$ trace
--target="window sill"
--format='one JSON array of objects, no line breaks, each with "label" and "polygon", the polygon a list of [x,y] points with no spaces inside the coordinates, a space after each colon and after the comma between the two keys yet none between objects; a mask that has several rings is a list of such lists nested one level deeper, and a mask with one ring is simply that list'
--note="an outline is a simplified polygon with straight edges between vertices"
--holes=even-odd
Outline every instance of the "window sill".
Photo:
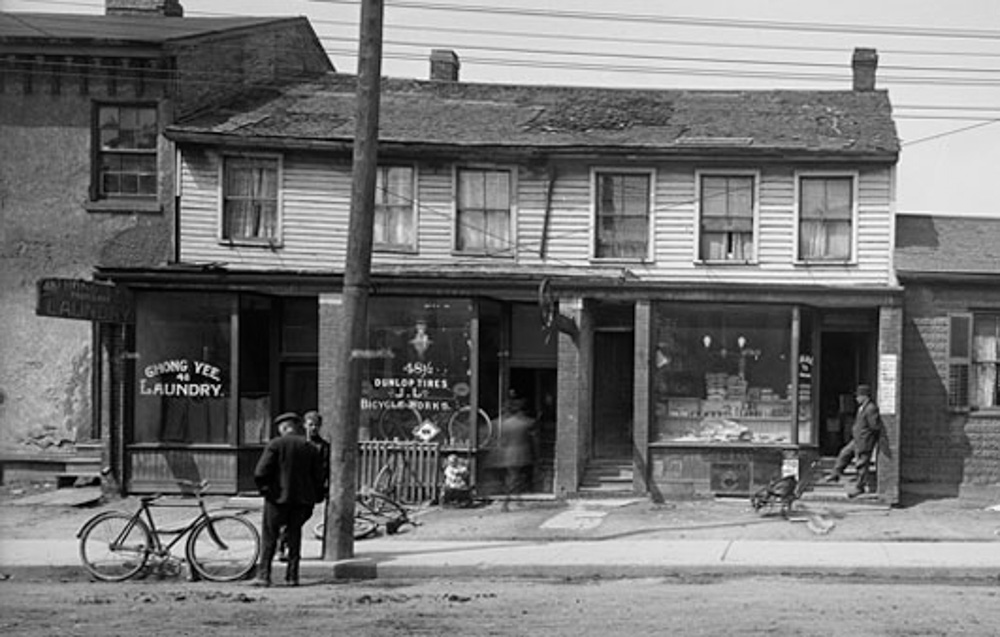
[{"label": "window sill", "polygon": [[394,254],[402,254],[411,255],[418,254],[418,250],[413,246],[387,245],[377,245],[373,245],[373,252],[377,253]]},{"label": "window sill", "polygon": [[798,260],[794,262],[794,265],[798,267],[844,267],[857,266],[857,261],[849,260]]},{"label": "window sill", "polygon": [[149,214],[162,214],[162,207],[159,202],[154,199],[102,199],[94,201],[87,201],[84,205],[85,210],[89,213],[111,213],[124,214],[128,213]]},{"label": "window sill", "polygon": [[745,266],[754,266],[759,265],[759,262],[755,260],[734,260],[696,260],[694,265],[705,267],[716,267],[720,266],[724,267]]},{"label": "window sill", "polygon": [[654,262],[651,258],[637,257],[599,257],[593,256],[589,259],[592,263],[605,265],[628,264],[632,265],[639,264],[650,264]]},{"label": "window sill", "polygon": [[469,258],[478,258],[504,260],[513,260],[514,256],[513,249],[500,252],[480,251],[464,251],[452,250],[452,257]]},{"label": "window sill", "polygon": [[283,247],[283,243],[276,240],[260,240],[244,239],[234,240],[224,239],[219,241],[219,245],[231,248],[250,248],[265,249],[274,251]]},{"label": "window sill", "polygon": [[984,408],[958,412],[954,413],[965,413],[971,418],[992,419],[990,420],[1000,419],[1000,407],[993,407],[989,408]]}]

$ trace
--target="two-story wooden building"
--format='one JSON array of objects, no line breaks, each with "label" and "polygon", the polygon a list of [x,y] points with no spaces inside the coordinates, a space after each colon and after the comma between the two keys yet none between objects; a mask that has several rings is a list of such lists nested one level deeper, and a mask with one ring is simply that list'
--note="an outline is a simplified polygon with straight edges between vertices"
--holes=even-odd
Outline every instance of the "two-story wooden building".
[{"label": "two-story wooden building", "polygon": [[[450,51],[433,51],[431,80],[385,79],[382,86],[368,375],[362,401],[363,437],[408,437],[421,426],[447,450],[471,455],[482,491],[494,488],[495,440],[504,436],[498,414],[511,391],[526,400],[537,421],[532,490],[566,497],[600,485],[602,472],[625,476],[627,490],[663,498],[747,492],[804,459],[837,453],[854,410],[851,394],[859,381],[874,384],[892,443],[897,440],[902,296],[892,272],[895,171],[899,148],[887,93],[875,89],[876,53],[861,48],[854,53],[852,90],[697,91],[475,84],[458,80],[459,59]],[[124,474],[131,490],[162,488],[181,470],[239,490],[250,488],[249,469],[267,435],[267,416],[288,409],[328,408],[332,386],[326,366],[337,333],[349,216],[355,77],[332,74],[291,87],[251,93],[235,103],[166,128],[179,154],[175,260],[158,267],[103,269],[102,276],[135,293],[137,319],[131,338]],[[889,502],[897,498],[898,455],[880,458],[878,493]]]},{"label": "two-story wooden building", "polygon": [[119,430],[123,410],[118,388],[128,312],[105,312],[106,290],[91,280],[95,265],[138,267],[174,261],[175,147],[160,134],[167,124],[243,94],[255,85],[271,87],[334,70],[306,18],[185,17],[177,0],[107,0],[104,14],[0,13],[0,312],[0,455],[10,477],[22,465],[46,471],[77,455],[82,443],[93,442],[96,449],[110,432]]}]

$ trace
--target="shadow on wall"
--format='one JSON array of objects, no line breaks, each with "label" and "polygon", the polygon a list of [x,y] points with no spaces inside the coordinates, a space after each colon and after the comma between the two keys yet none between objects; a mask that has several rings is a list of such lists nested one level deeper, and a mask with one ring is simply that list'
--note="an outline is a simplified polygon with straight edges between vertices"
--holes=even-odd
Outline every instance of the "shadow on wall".
[{"label": "shadow on wall", "polygon": [[[200,483],[202,479],[201,472],[195,459],[192,453],[179,450],[175,450],[165,455],[170,475],[178,481],[189,481],[195,483]],[[188,493],[189,489],[188,485],[181,484],[182,492]]]},{"label": "shadow on wall", "polygon": [[948,409],[947,382],[936,365],[924,336],[911,317],[905,322],[905,362],[902,387],[900,425],[900,486],[902,507],[926,499],[958,497],[965,472],[965,465],[971,454],[971,447],[965,428],[968,418],[965,414],[952,413]]}]

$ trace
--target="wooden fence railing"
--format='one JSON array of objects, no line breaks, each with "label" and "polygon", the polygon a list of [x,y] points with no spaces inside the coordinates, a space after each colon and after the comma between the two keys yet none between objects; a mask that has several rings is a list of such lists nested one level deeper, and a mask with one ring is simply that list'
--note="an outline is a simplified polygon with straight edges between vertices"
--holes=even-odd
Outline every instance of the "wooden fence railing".
[{"label": "wooden fence railing", "polygon": [[392,441],[371,440],[359,442],[358,483],[359,488],[372,488],[385,493],[401,502],[410,504],[436,500],[442,477],[439,444],[410,441]]}]

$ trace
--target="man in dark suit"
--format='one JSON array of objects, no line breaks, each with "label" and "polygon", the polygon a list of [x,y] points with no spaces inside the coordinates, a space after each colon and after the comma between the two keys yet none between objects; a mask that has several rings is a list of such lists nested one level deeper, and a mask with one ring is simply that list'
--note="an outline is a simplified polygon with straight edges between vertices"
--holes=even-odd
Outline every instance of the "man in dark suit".
[{"label": "man in dark suit", "polygon": [[263,546],[255,586],[271,586],[271,564],[275,554],[280,533],[284,527],[288,545],[288,561],[285,580],[288,585],[297,586],[299,582],[299,566],[301,555],[301,527],[311,517],[314,505],[323,499],[323,464],[316,446],[306,439],[301,417],[294,413],[284,413],[274,420],[280,435],[268,443],[255,469],[255,482],[264,500],[262,527],[263,533]]},{"label": "man in dark suit", "polygon": [[883,425],[878,407],[872,399],[872,393],[869,385],[861,384],[858,388],[855,395],[858,408],[852,432],[852,440],[842,448],[837,457],[833,471],[826,479],[827,483],[839,481],[848,465],[854,460],[857,471],[856,481],[848,490],[848,496],[853,498],[863,493],[869,482],[870,464],[873,452],[883,432]]}]

